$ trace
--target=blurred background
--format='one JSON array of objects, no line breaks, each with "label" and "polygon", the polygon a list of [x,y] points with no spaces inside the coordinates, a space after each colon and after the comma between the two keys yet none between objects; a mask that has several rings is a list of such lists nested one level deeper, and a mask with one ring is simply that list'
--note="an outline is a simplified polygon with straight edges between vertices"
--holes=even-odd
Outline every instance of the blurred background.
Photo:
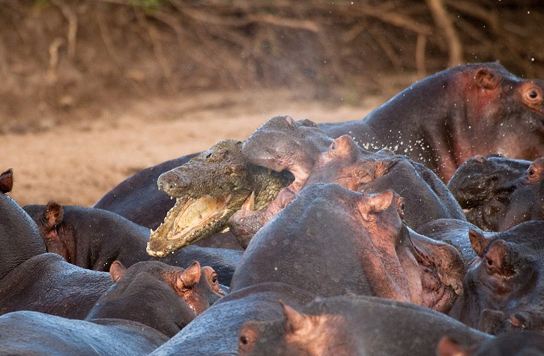
[{"label": "blurred background", "polygon": [[535,0],[401,0],[363,1],[281,0],[277,1],[103,0],[0,0],[0,169],[15,168],[14,197],[21,203],[43,203],[54,200],[64,203],[88,205],[94,202],[124,178],[147,166],[209,147],[220,139],[245,137],[272,115],[282,114],[319,121],[345,121],[359,118],[417,79],[454,65],[468,62],[499,61],[518,76],[544,78],[544,2]]}]

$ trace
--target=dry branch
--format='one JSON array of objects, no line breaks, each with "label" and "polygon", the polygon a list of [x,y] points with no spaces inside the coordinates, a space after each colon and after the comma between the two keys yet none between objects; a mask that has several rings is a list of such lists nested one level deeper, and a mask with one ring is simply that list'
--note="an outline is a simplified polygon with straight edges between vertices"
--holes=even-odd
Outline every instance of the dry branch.
[{"label": "dry branch", "polygon": [[448,43],[449,51],[449,66],[453,66],[461,64],[463,61],[463,54],[460,40],[444,5],[443,0],[426,0],[430,10],[437,25],[443,31]]}]

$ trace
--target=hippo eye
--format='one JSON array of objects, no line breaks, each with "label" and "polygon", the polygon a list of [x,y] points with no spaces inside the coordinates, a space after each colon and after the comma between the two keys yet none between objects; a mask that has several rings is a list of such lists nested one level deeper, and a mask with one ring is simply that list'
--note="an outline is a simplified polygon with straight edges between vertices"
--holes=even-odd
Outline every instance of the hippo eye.
[{"label": "hippo eye", "polygon": [[535,87],[532,87],[525,91],[524,95],[524,99],[527,104],[532,105],[538,105],[542,103],[543,97],[542,99],[542,94],[540,89]]},{"label": "hippo eye", "polygon": [[528,175],[531,177],[534,176],[536,172],[535,172],[534,168],[530,168],[528,171]]},{"label": "hippo eye", "polygon": [[204,157],[207,159],[209,159],[212,155],[211,151],[210,153],[209,153]]}]

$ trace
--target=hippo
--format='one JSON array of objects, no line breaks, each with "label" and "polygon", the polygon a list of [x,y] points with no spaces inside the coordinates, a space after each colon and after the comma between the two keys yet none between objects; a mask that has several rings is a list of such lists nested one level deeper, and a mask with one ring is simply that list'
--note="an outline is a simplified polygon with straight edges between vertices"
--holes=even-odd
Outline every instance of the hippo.
[{"label": "hippo", "polygon": [[174,205],[174,201],[165,193],[157,189],[157,179],[162,173],[184,164],[197,154],[192,154],[167,161],[145,169],[136,173],[119,184],[97,201],[93,207],[114,212],[140,225],[153,229],[157,228],[161,223],[165,215]]},{"label": "hippo", "polygon": [[248,287],[229,294],[218,301],[195,319],[171,339],[152,353],[152,355],[177,355],[198,356],[225,355],[238,355],[238,341],[240,329],[245,322],[252,320],[268,321],[276,320],[282,316],[282,309],[277,300],[281,300],[295,307],[301,307],[314,299],[315,295],[291,285],[272,282],[274,283],[264,283]]},{"label": "hippo", "polygon": [[438,174],[444,181],[448,181],[459,166],[471,156],[499,153],[512,158],[532,160],[544,155],[544,82],[540,80],[523,79],[511,73],[498,63],[475,63],[462,65],[439,72],[419,81],[402,91],[360,120],[318,125],[324,132],[334,138],[348,133],[364,148],[377,150],[385,148],[408,155],[411,159],[424,164]]},{"label": "hippo", "polygon": [[462,291],[462,279],[464,275],[464,265],[458,251],[448,244],[430,239],[411,230],[402,220],[402,198],[390,190],[374,194],[363,194],[346,189],[337,184],[313,184],[304,188],[294,201],[258,232],[249,244],[233,277],[231,285],[232,291],[263,282],[279,282],[289,284],[321,296],[331,296],[347,294],[372,295],[423,305],[446,313]]},{"label": "hippo", "polygon": [[[360,120],[318,125],[326,134],[335,138],[348,133],[364,148],[377,150],[385,148],[408,155],[412,159],[429,167],[445,181],[449,180],[458,166],[468,158],[478,154],[483,155],[499,153],[516,158],[532,160],[544,154],[542,143],[542,94],[544,86],[540,80],[524,80],[509,72],[498,63],[477,63],[463,65],[440,72],[423,79],[402,91]],[[95,207],[113,211],[135,222],[153,229],[158,227],[166,213],[174,204],[165,194],[157,190],[156,181],[160,174],[186,163],[194,154],[167,161],[146,169],[123,181],[96,203]],[[482,137],[494,138],[486,141]],[[305,172],[299,172],[302,178]]]},{"label": "hippo", "polygon": [[489,233],[482,235],[474,230],[470,230],[469,235],[470,240],[477,257],[467,270],[463,283],[464,294],[457,301],[449,314],[470,326],[492,334],[497,334],[513,330],[525,329],[532,330],[544,330],[544,311],[541,300],[542,290],[540,280],[543,264],[543,254],[542,231],[544,231],[544,221],[528,221],[502,232]]},{"label": "hippo", "polygon": [[293,174],[294,179],[289,188],[293,191],[298,191],[303,187],[320,154],[328,149],[333,140],[314,123],[310,120],[303,120],[295,121],[291,116],[277,116],[268,120],[245,140],[242,146],[242,153],[250,163],[279,172],[287,170]]},{"label": "hippo", "polygon": [[491,231],[504,231],[524,221],[544,219],[544,192],[541,188],[544,176],[544,158],[539,158],[533,161],[518,160],[510,159],[500,156],[482,157],[478,156],[468,160],[458,169],[448,184],[452,192],[463,208],[467,211],[466,215],[469,220],[483,229]]},{"label": "hippo", "polygon": [[493,337],[467,327],[459,322],[443,314],[411,304],[364,296],[338,296],[340,297],[317,298],[299,311],[282,301],[283,316],[276,321],[247,321],[240,330],[239,355],[410,355],[433,355],[440,338],[446,333],[466,343],[485,342]]},{"label": "hippo", "polygon": [[111,279],[107,273],[83,269],[67,262],[59,254],[49,253],[42,253],[32,257],[21,263],[0,280],[0,314],[21,310],[30,310],[75,319],[83,319],[96,302],[112,285]]},{"label": "hippo", "polygon": [[25,206],[24,210],[36,221],[46,245],[47,251],[59,254],[67,261],[80,267],[100,271],[108,271],[113,261],[117,260],[128,267],[140,261],[157,260],[167,264],[186,268],[193,260],[197,260],[203,265],[209,265],[217,271],[220,283],[228,286],[242,253],[241,251],[221,248],[190,246],[161,258],[157,258],[147,255],[146,249],[150,233],[149,229],[134,223],[112,212],[100,209],[75,206],[62,206],[56,202],[51,202],[46,205],[33,205]]},{"label": "hippo", "polygon": [[[465,219],[462,209],[441,180],[428,168],[403,156],[393,154],[389,151],[370,152],[359,147],[350,136],[344,135],[331,141],[329,146],[314,150],[311,155],[306,152],[300,153],[298,159],[287,168],[297,172],[304,171],[304,179],[299,179],[304,186],[317,183],[337,183],[351,190],[369,192],[375,192],[391,188],[403,196],[406,206],[405,222],[411,227],[415,228],[430,221],[442,218]],[[254,163],[267,164],[267,168],[275,169],[276,160],[280,170],[286,167],[280,163],[295,154],[294,150],[301,148],[300,137],[311,129],[312,134],[318,137],[319,129],[313,126],[309,127],[301,125],[289,127],[287,123],[293,120],[287,117],[277,117],[272,120],[275,125],[272,129],[266,124],[245,141],[243,151],[247,148],[249,158]],[[289,203],[301,188],[297,187],[286,192],[287,188],[280,192],[278,196],[266,209],[259,211],[241,210],[233,215],[229,222],[232,231],[244,247],[259,229]],[[276,127],[283,121],[288,128],[281,131]]]},{"label": "hippo", "polygon": [[544,156],[533,161],[522,177],[518,181],[516,185],[516,189],[512,192],[505,216],[499,224],[498,231],[504,231],[522,222],[532,220],[544,220]]},{"label": "hippo", "polygon": [[484,231],[467,221],[455,219],[436,219],[417,228],[417,232],[430,238],[448,243],[455,247],[460,252],[466,267],[477,257],[477,255],[472,247],[470,239],[470,231],[473,231],[482,236],[490,237],[493,233]]},{"label": "hippo", "polygon": [[109,318],[127,319],[148,325],[170,337],[174,335],[187,324],[222,297],[223,293],[217,280],[213,280],[215,272],[210,266],[201,266],[196,260],[186,269],[169,265],[156,261],[146,261],[137,263],[127,269],[119,261],[114,261],[110,270],[110,275],[115,284],[105,293],[101,297],[87,315],[86,320]]},{"label": "hippo", "polygon": [[152,232],[147,250],[149,254],[160,257],[202,239],[206,238],[227,228],[226,224],[230,216],[244,205],[247,200],[251,200],[254,205],[255,209],[260,209],[274,199],[280,190],[290,182],[290,178],[288,174],[277,173],[265,168],[250,164],[241,152],[242,142],[234,140],[225,140],[219,142],[208,150],[193,158],[185,164],[160,175],[157,182],[158,188],[177,200],[174,207],[168,211],[162,224]]},{"label": "hippo", "polygon": [[2,330],[0,337],[0,347],[3,353],[14,354],[121,354],[140,355],[148,354],[166,341],[180,330],[199,313],[217,299],[215,286],[210,285],[208,280],[200,280],[209,267],[202,268],[196,263],[185,270],[156,262],[140,262],[126,269],[116,260],[111,266],[111,276],[115,283],[97,302],[84,320],[74,320],[32,311],[22,311],[9,313],[0,317],[0,326]]},{"label": "hippo", "polygon": [[544,336],[541,332],[529,331],[514,331],[508,333],[502,334],[492,338],[489,338],[467,345],[451,336],[444,336],[440,341],[437,348],[437,356],[513,356],[536,355],[540,355],[544,353]]},{"label": "hippo", "polygon": [[12,190],[13,182],[13,171],[10,169],[0,174],[0,240],[1,244],[0,253],[0,281],[13,270],[22,263],[35,256],[45,252],[45,248],[36,224],[24,210],[12,199],[6,194]]}]

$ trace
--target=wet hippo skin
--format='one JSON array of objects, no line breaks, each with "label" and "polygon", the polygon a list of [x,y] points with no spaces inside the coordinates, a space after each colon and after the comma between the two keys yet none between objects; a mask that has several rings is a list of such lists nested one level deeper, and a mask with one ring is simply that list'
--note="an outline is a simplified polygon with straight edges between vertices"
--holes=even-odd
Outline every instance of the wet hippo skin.
[{"label": "wet hippo skin", "polygon": [[461,291],[461,281],[464,274],[464,266],[458,251],[450,245],[429,239],[412,231],[402,221],[402,199],[391,190],[376,194],[364,194],[348,190],[336,184],[313,184],[303,189],[298,197],[268,224],[264,226],[250,242],[234,275],[231,286],[233,291],[263,282],[277,282],[286,283],[322,296],[331,296],[347,294],[372,295],[424,305],[446,312]]},{"label": "wet hippo skin", "polygon": [[382,148],[388,148],[398,153],[404,154],[432,169],[447,182],[463,161],[473,156],[499,153],[512,158],[532,160],[544,154],[544,108],[543,104],[544,82],[540,80],[524,79],[516,76],[497,63],[476,63],[458,66],[432,75],[415,83],[389,100],[362,119],[341,123],[321,124],[320,128],[333,138],[349,133],[363,148],[378,150]]},{"label": "wet hippo skin", "polygon": [[445,242],[450,244],[457,248],[463,258],[464,262],[467,267],[477,256],[471,245],[470,236],[470,231],[472,230],[482,235],[491,236],[492,233],[486,232],[474,225],[464,220],[450,219],[438,219],[432,221],[417,228],[418,232],[430,238]]},{"label": "wet hippo skin", "polygon": [[177,355],[198,356],[225,355],[237,355],[239,331],[244,322],[251,320],[276,320],[281,316],[282,310],[278,299],[295,306],[301,306],[311,301],[315,296],[298,288],[281,283],[263,283],[236,291],[223,298],[195,319],[173,338],[152,353],[152,355]]},{"label": "wet hippo skin", "polygon": [[486,230],[495,231],[504,231],[522,222],[530,220],[544,220],[544,191],[543,187],[544,177],[544,158],[539,158],[533,161],[516,160],[498,156],[483,157],[479,156],[470,159],[460,166],[448,184],[452,192],[461,205],[465,209],[468,220]]},{"label": "wet hippo skin", "polygon": [[45,252],[45,248],[36,224],[24,210],[12,199],[6,193],[12,190],[13,180],[13,172],[9,170],[0,175],[0,240],[1,244],[0,253],[0,280],[4,277],[20,264],[32,257]]},{"label": "wet hippo skin", "polygon": [[231,229],[244,247],[257,231],[287,205],[303,187],[317,183],[337,183],[351,190],[371,193],[392,189],[403,197],[406,205],[404,218],[409,227],[415,228],[427,222],[441,218],[466,219],[460,206],[442,181],[431,170],[407,157],[384,150],[373,152],[362,149],[349,135],[343,135],[333,140],[329,138],[314,124],[310,120],[296,121],[287,116],[279,116],[271,119],[255,131],[244,143],[242,149],[252,164],[260,164],[272,170],[288,170],[295,178],[294,182],[280,192],[277,197],[265,209],[252,211],[243,209],[234,214],[229,221]]},{"label": "wet hippo skin", "polygon": [[493,338],[484,339],[478,342],[465,344],[454,337],[446,336],[439,342],[436,355],[440,356],[517,356],[540,355],[544,353],[544,334],[532,331],[516,331],[500,335]]},{"label": "wet hippo skin", "polygon": [[0,280],[0,313],[4,314],[10,312],[20,310],[31,310],[76,319],[83,319],[98,299],[112,284],[109,273],[86,270],[68,263],[60,255],[49,253],[44,253],[28,259]]},{"label": "wet hippo skin", "polygon": [[241,328],[239,341],[240,355],[399,355],[433,355],[439,340],[446,333],[465,343],[481,342],[490,339],[490,336],[472,329],[445,315],[415,305],[369,297],[355,296],[343,297],[319,298],[303,308],[295,308],[283,302],[283,316],[275,321],[261,322],[249,321]]},{"label": "wet hippo skin", "polygon": [[175,266],[186,267],[194,260],[214,268],[218,273],[220,282],[225,285],[229,284],[242,252],[230,249],[192,246],[177,251],[162,258],[153,258],[146,253],[146,245],[149,240],[150,230],[134,223],[112,212],[100,209],[75,206],[61,206],[55,203],[51,203],[47,205],[31,205],[23,207],[37,223],[46,245],[48,252],[58,253],[71,263],[83,268],[101,271],[108,271],[112,262],[117,259],[124,265],[129,267],[139,261],[156,260]]},{"label": "wet hippo skin", "polygon": [[74,320],[31,311],[20,311],[0,316],[0,326],[3,330],[0,336],[0,346],[2,353],[16,355],[26,354],[49,355],[94,355],[99,354],[126,355],[146,355],[168,340],[167,336],[143,324],[124,320],[108,319],[98,319],[92,322],[80,320]]},{"label": "wet hippo skin", "polygon": [[195,155],[189,155],[167,161],[152,167],[147,168],[126,179],[102,197],[93,207],[114,212],[140,225],[154,229],[158,227],[169,209],[173,206],[175,201],[163,192],[158,190],[157,185],[157,179],[163,173],[187,162]]},{"label": "wet hippo skin", "polygon": [[502,232],[481,234],[477,231],[471,230],[469,235],[472,246],[477,256],[468,269],[464,279],[464,295],[458,299],[451,311],[451,315],[468,325],[490,333],[498,334],[512,330],[544,330],[544,310],[541,302],[542,290],[543,249],[542,236],[544,229],[544,221],[528,221]]},{"label": "wet hippo skin", "polygon": [[[58,355],[107,354],[133,355],[148,354],[178,332],[197,315],[218,299],[217,286],[209,285],[207,268],[197,264],[185,270],[156,262],[143,262],[136,264],[127,270],[116,260],[112,265],[110,273],[115,283],[107,292],[102,295],[87,315],[85,321],[68,319],[37,312],[21,311],[6,314],[0,317],[0,349],[6,354],[29,354],[33,353]],[[193,288],[189,293],[183,289],[187,287]]]}]

